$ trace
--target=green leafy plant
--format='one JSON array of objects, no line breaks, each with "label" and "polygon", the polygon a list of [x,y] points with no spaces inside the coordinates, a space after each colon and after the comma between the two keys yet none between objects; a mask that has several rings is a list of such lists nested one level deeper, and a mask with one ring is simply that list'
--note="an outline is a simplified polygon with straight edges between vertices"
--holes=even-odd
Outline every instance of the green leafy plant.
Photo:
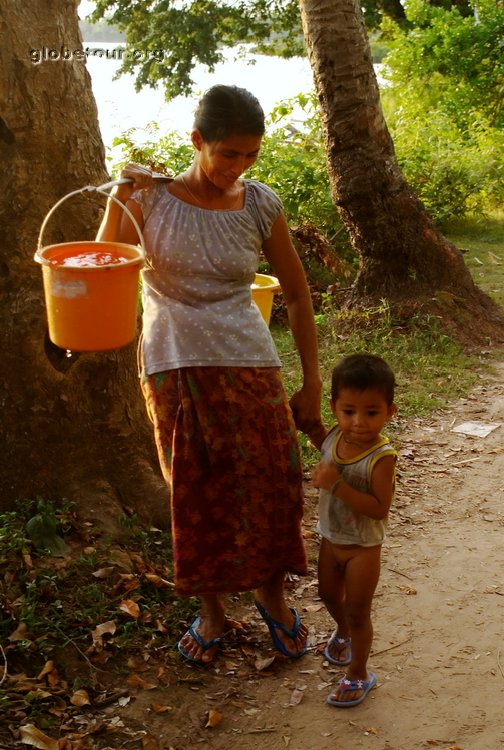
[{"label": "green leafy plant", "polygon": [[504,197],[504,169],[502,159],[504,144],[502,93],[504,82],[501,39],[504,31],[504,8],[491,0],[475,0],[473,13],[463,15],[456,6],[443,7],[414,0],[406,6],[408,25],[404,27],[385,19],[381,28],[390,48],[381,73],[389,83],[382,90],[382,101],[387,122],[393,138],[399,162],[416,195],[424,202],[430,214],[441,224],[454,217],[491,211],[501,204]]}]

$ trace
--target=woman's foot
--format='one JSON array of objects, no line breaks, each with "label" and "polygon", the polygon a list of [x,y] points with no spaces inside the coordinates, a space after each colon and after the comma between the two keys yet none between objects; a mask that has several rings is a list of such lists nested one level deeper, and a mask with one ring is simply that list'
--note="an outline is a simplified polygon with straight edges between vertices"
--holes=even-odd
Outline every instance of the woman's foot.
[{"label": "woman's foot", "polygon": [[255,604],[261,616],[267,625],[275,647],[282,653],[290,658],[300,657],[306,652],[308,631],[295,610],[288,607],[285,601],[271,601],[268,605],[265,598],[261,601],[257,596]]},{"label": "woman's foot", "polygon": [[178,647],[181,654],[189,660],[205,664],[212,662],[221,642],[225,621],[225,614],[223,606],[219,598],[213,597],[203,597],[202,602],[201,615],[194,621],[179,642]]}]

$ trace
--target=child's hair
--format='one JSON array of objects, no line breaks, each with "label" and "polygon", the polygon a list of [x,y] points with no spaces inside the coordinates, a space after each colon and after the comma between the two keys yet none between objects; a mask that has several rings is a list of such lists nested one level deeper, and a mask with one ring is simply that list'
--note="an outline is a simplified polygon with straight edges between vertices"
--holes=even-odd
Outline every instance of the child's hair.
[{"label": "child's hair", "polygon": [[199,130],[205,142],[212,142],[222,140],[232,135],[253,135],[262,136],[265,132],[265,117],[263,109],[255,96],[245,89],[234,86],[218,84],[206,91],[199,103],[195,113],[193,128]]},{"label": "child's hair", "polygon": [[331,397],[335,402],[341,389],[350,388],[362,391],[369,389],[374,389],[382,391],[389,406],[394,402],[394,390],[396,385],[395,376],[389,365],[381,357],[363,353],[350,355],[339,362],[332,372]]}]

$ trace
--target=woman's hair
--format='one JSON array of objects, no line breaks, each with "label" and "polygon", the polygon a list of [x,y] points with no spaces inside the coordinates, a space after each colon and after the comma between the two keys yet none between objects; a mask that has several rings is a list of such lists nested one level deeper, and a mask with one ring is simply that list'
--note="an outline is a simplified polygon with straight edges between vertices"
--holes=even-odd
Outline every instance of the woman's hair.
[{"label": "woman's hair", "polygon": [[257,98],[247,90],[235,86],[221,85],[215,85],[206,92],[200,101],[196,110],[193,128],[199,130],[204,140],[210,142],[222,140],[232,135],[250,135],[263,136],[265,131],[265,117],[264,112]]},{"label": "woman's hair", "polygon": [[339,362],[332,372],[331,399],[335,402],[340,391],[345,388],[355,389],[361,391],[372,389],[382,391],[389,406],[394,402],[394,391],[396,384],[394,373],[388,364],[381,358],[377,356],[363,353],[350,355]]}]

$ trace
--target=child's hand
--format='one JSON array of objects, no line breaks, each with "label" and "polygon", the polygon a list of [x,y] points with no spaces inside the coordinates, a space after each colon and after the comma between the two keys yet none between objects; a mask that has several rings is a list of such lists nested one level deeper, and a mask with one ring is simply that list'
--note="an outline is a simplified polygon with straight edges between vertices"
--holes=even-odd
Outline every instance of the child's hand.
[{"label": "child's hand", "polygon": [[320,462],[314,469],[312,473],[312,480],[315,487],[330,490],[333,486],[341,477],[340,471],[334,463],[324,463]]}]

